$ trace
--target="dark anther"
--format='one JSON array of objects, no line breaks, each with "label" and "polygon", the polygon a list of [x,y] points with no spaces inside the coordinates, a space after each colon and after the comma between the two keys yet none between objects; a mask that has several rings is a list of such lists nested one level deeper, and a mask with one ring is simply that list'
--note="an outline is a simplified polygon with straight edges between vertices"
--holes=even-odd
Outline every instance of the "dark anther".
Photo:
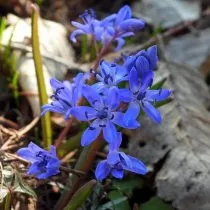
[{"label": "dark anther", "polygon": [[161,95],[162,91],[162,87],[159,91],[159,95]]},{"label": "dark anther", "polygon": [[107,85],[108,83],[109,78],[110,79],[112,83],[113,81],[113,79],[111,75],[109,74],[105,76],[104,81]]},{"label": "dark anther", "polygon": [[64,87],[60,87],[56,89],[55,94],[55,95],[60,94],[60,90],[64,89]]},{"label": "dark anther", "polygon": [[137,96],[137,100],[139,100],[139,101],[143,99],[144,97],[145,99],[146,92],[142,92],[138,94],[140,95]]},{"label": "dark anther", "polygon": [[116,67],[116,64],[113,63],[109,66],[113,67]]},{"label": "dark anther", "polygon": [[88,120],[88,114],[86,110],[85,115]]},{"label": "dark anther", "polygon": [[100,123],[99,127],[106,127],[106,125],[101,125]]},{"label": "dark anther", "polygon": [[89,130],[95,130],[95,128],[90,126],[89,125]]},{"label": "dark anther", "polygon": [[43,153],[44,152],[40,151],[36,154],[36,157],[43,157]]},{"label": "dark anther", "polygon": [[114,118],[114,114],[113,113],[110,119],[111,120]]},{"label": "dark anther", "polygon": [[138,91],[132,93],[135,95],[136,95],[140,92]]},{"label": "dark anther", "polygon": [[94,104],[99,100],[95,100],[91,103]]}]

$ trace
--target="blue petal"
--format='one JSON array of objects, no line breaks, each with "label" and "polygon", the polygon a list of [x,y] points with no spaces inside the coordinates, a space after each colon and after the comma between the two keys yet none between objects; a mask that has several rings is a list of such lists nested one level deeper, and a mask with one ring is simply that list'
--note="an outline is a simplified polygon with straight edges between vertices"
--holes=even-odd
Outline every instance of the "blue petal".
[{"label": "blue petal", "polygon": [[101,131],[101,128],[97,127],[91,127],[91,126],[87,128],[84,132],[81,139],[81,144],[82,146],[86,146],[93,142],[99,135]]},{"label": "blue petal", "polygon": [[84,25],[80,23],[75,21],[71,21],[71,24],[77,28],[83,30],[84,30],[85,25],[84,27]]},{"label": "blue petal", "polygon": [[132,163],[132,166],[130,167],[128,167],[125,169],[135,173],[145,175],[147,173],[147,169],[143,162],[142,162],[139,160],[135,158],[128,155],[128,156]]},{"label": "blue petal", "polygon": [[124,175],[124,171],[121,169],[114,169],[114,167],[111,171],[112,176],[118,179],[122,179]]},{"label": "blue petal", "polygon": [[122,164],[124,165],[122,166],[131,167],[132,167],[132,163],[130,159],[125,153],[121,152],[119,152],[120,159]]},{"label": "blue petal", "polygon": [[107,75],[111,73],[112,68],[111,68],[109,63],[104,60],[103,59],[100,63],[99,68],[100,66],[100,72],[102,76],[102,77],[106,77]]},{"label": "blue petal", "polygon": [[135,129],[140,126],[140,124],[137,120],[133,119],[133,120],[128,122],[130,123],[126,125],[124,121],[124,115],[126,114],[119,112],[113,112],[114,116],[114,117],[112,121],[113,122],[119,126],[125,128],[131,129]]},{"label": "blue petal", "polygon": [[140,85],[138,79],[138,73],[136,69],[134,68],[132,68],[131,72],[130,70],[129,79],[129,83],[131,91],[134,93],[138,92],[139,90]]},{"label": "blue petal", "polygon": [[171,95],[171,91],[167,89],[161,89],[159,90],[147,90],[145,98],[149,101],[153,102],[157,101],[161,101],[166,99]]},{"label": "blue petal", "polygon": [[122,140],[122,136],[121,132],[117,132],[117,137],[115,141],[110,144],[109,145],[109,150],[116,150],[120,147]]},{"label": "blue petal", "polygon": [[64,114],[66,111],[61,105],[59,102],[56,101],[51,104],[47,104],[42,106],[41,109],[42,109],[41,116],[45,115],[47,111],[56,112],[62,114]]},{"label": "blue petal", "polygon": [[134,32],[138,31],[143,28],[145,24],[144,23],[142,20],[138,20],[138,19],[131,18],[131,19],[126,20],[120,23],[119,26],[123,31],[129,32],[131,32],[129,31]]},{"label": "blue petal", "polygon": [[36,161],[38,162],[34,162],[30,167],[27,173],[29,175],[35,175],[40,173],[41,171],[39,165],[40,162]]},{"label": "blue petal", "polygon": [[99,93],[103,92],[105,88],[106,89],[107,88],[105,84],[103,82],[99,82],[92,85],[92,87]]},{"label": "blue petal", "polygon": [[89,121],[95,118],[96,118],[97,112],[94,108],[85,106],[79,106],[71,109],[71,113],[77,120],[84,121]]},{"label": "blue petal", "polygon": [[107,160],[108,164],[111,164],[109,165],[113,166],[121,161],[120,159],[119,152],[115,151],[110,151],[107,156]]},{"label": "blue petal", "polygon": [[127,69],[129,72],[135,64],[136,58],[136,56],[128,56],[125,61],[124,64],[124,65]]},{"label": "blue petal", "polygon": [[151,88],[151,86],[153,82],[154,75],[153,71],[148,71],[144,76],[142,79],[140,90],[140,92],[145,92],[150,86]]},{"label": "blue petal", "polygon": [[116,52],[120,50],[125,43],[125,40],[122,38],[118,38],[116,39],[117,43],[117,46],[114,51]]},{"label": "blue petal", "polygon": [[113,15],[110,15],[105,18],[101,21],[101,23],[103,26],[107,26],[107,24],[108,24],[116,18],[116,14],[111,14]]},{"label": "blue petal", "polygon": [[85,34],[85,32],[79,29],[74,31],[73,31],[70,36],[70,40],[75,43],[77,42],[76,37],[77,36],[83,34]]},{"label": "blue petal", "polygon": [[108,161],[103,160],[105,161],[101,161],[97,166],[95,171],[95,175],[97,180],[101,181],[106,178],[109,174],[111,170],[111,168],[107,162]]},{"label": "blue petal", "polygon": [[159,124],[161,124],[162,120],[160,113],[150,102],[145,101],[144,103],[143,101],[143,105],[142,107],[145,113],[154,121]]},{"label": "blue petal", "polygon": [[55,90],[64,86],[63,83],[54,78],[51,78],[50,81],[51,87],[52,87],[54,91],[57,91]]},{"label": "blue petal", "polygon": [[18,150],[17,153],[18,155],[24,159],[33,163],[33,162],[37,161],[37,159],[35,153],[32,152],[34,151],[27,148],[22,148]]},{"label": "blue petal", "polygon": [[116,65],[115,79],[115,83],[118,84],[119,82],[128,80],[128,72],[126,68],[124,66]]},{"label": "blue petal", "polygon": [[99,94],[93,87],[89,86],[85,86],[82,88],[82,92],[84,96],[88,101],[91,105],[92,106],[94,107],[95,106],[95,102],[98,101],[100,101],[100,96]]},{"label": "blue petal", "polygon": [[147,72],[148,71],[150,70],[150,65],[148,59],[143,56],[139,56],[136,61],[136,67],[138,71],[140,77],[143,77]]},{"label": "blue petal", "polygon": [[52,145],[50,147],[50,153],[51,155],[56,157],[56,147]]},{"label": "blue petal", "polygon": [[128,107],[127,111],[126,111],[124,116],[123,119],[126,125],[129,125],[130,123],[130,121],[135,120],[138,116],[140,112],[140,107],[139,103],[135,102],[130,102]]},{"label": "blue petal", "polygon": [[130,102],[132,98],[132,97],[131,93],[129,89],[119,89],[118,92],[120,100],[124,101],[125,102]]},{"label": "blue petal", "polygon": [[114,87],[112,89],[111,87],[108,91],[108,93],[106,97],[105,104],[108,105],[106,106],[111,108],[111,110],[117,109],[120,103],[118,91],[118,89]]},{"label": "blue petal", "polygon": [[106,125],[103,129],[103,135],[105,140],[110,144],[111,144],[115,141],[117,140],[117,131],[113,123],[109,121],[108,121]]},{"label": "blue petal", "polygon": [[155,45],[153,46],[152,46],[147,50],[150,62],[150,70],[154,70],[157,64],[158,59],[157,52],[157,46]]},{"label": "blue petal", "polygon": [[36,176],[37,179],[45,179],[53,175],[54,175],[56,174],[52,174],[48,172],[44,172],[46,173],[41,173],[37,175]]},{"label": "blue petal", "polygon": [[118,11],[115,24],[117,25],[121,22],[125,20],[130,18],[132,14],[131,8],[127,5],[124,6]]}]

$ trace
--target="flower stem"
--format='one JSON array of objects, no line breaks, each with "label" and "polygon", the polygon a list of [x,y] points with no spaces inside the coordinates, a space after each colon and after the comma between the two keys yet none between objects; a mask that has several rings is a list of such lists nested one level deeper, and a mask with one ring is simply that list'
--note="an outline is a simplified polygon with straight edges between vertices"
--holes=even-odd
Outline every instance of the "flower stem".
[{"label": "flower stem", "polygon": [[[38,27],[38,11],[35,5],[31,4],[33,5],[31,6],[33,11],[32,16],[32,44],[33,56],[37,81],[39,93],[39,97],[40,103],[41,106],[48,103],[48,98],[45,85],[44,79],[42,62],[39,44]],[[51,136],[52,138],[51,127],[50,115],[51,114],[47,113],[43,116],[41,121],[42,127],[43,138],[44,146],[47,149],[49,149],[51,144]]]},{"label": "flower stem", "polygon": [[11,192],[7,192],[9,193],[7,194],[5,199],[4,210],[10,210],[11,204]]},{"label": "flower stem", "polygon": [[[102,137],[102,135],[100,135],[95,142],[94,142],[89,146],[84,148],[76,164],[75,169],[83,172],[86,174],[87,174],[92,165],[93,160],[94,161],[96,154],[96,152],[100,149],[103,144]],[[70,188],[71,190],[67,192],[64,192],[63,195],[56,206],[55,210],[62,210],[68,203],[71,199],[74,194],[82,184],[83,180],[84,182],[84,177],[80,177],[73,175],[70,180],[70,183],[72,183],[72,187],[71,185]]]}]

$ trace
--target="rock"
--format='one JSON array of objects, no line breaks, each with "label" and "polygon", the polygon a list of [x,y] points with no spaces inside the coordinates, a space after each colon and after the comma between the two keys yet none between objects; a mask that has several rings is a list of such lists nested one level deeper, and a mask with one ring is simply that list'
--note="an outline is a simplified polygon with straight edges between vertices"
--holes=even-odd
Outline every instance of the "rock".
[{"label": "rock", "polygon": [[[45,79],[48,94],[50,95],[52,91],[49,82],[50,77],[55,77],[58,79],[62,79],[68,68],[79,69],[78,65],[73,62],[75,57],[74,52],[70,44],[67,39],[67,35],[65,27],[58,23],[53,22],[47,20],[39,19],[39,28],[40,48],[43,59],[43,63]],[[21,19],[13,15],[8,15],[8,21],[10,24],[10,26],[4,30],[2,41],[3,45],[6,46],[12,34],[12,40],[11,44],[12,48],[16,50],[17,62],[17,68],[20,74],[20,85],[23,91],[36,93],[38,92],[37,81],[36,81],[34,65],[32,56],[31,39],[31,19]],[[40,114],[40,110],[39,101],[37,96],[27,96],[27,100],[28,99],[33,111],[34,115],[36,116]]]},{"label": "rock", "polygon": [[199,1],[189,1],[191,2],[184,0],[163,0],[159,1],[155,0],[140,0],[142,1],[137,1],[133,4],[132,8],[135,16],[144,16],[146,20],[150,19],[150,23],[154,25],[156,27],[160,27],[164,29],[169,28],[182,22],[186,21],[190,21],[198,19],[200,16],[200,5]]},{"label": "rock", "polygon": [[205,29],[195,34],[193,33],[189,33],[185,35],[174,38],[165,46],[165,54],[168,59],[175,62],[180,63],[186,64],[194,68],[198,68],[199,69],[201,65],[207,58],[210,54],[210,39],[209,32],[210,34],[210,29]]},{"label": "rock", "polygon": [[157,188],[157,194],[164,200],[172,202],[172,205],[179,210],[210,210],[210,202],[209,198],[210,190],[210,131],[209,127],[210,123],[210,114],[207,109],[210,98],[209,91],[201,77],[196,71],[185,66],[172,63],[168,64],[164,63],[160,63],[158,75],[168,74],[167,87],[171,87],[174,91],[174,101],[160,108],[163,118],[163,125],[155,125],[147,116],[142,116],[140,121],[142,126],[131,134],[129,145],[129,150],[130,154],[135,156],[144,161],[148,164],[153,165],[159,163],[159,170],[156,175],[155,180]]}]

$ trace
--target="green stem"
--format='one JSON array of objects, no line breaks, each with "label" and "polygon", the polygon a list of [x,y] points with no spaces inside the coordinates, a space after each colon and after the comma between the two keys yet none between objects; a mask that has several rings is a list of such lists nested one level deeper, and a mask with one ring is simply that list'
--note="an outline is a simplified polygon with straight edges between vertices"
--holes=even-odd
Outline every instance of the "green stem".
[{"label": "green stem", "polygon": [[[32,18],[32,42],[33,56],[36,74],[38,87],[39,94],[40,106],[41,106],[48,103],[48,98],[47,94],[44,80],[42,60],[40,52],[39,42],[38,29],[38,11],[34,4],[33,6],[32,4],[32,11],[33,9]],[[51,136],[52,138],[51,129],[51,125],[50,116],[49,112],[47,113],[46,113],[44,117],[42,117],[41,123],[42,127],[43,137],[44,147],[47,149],[49,149],[51,144]]]},{"label": "green stem", "polygon": [[5,199],[4,210],[10,210],[11,208],[10,209],[11,205],[11,194],[9,191]]},{"label": "green stem", "polygon": [[[89,146],[84,148],[79,158],[75,167],[76,170],[78,170],[82,171],[87,174],[91,167],[96,155],[96,153],[101,147],[103,145],[102,136],[100,135],[95,142],[94,142]],[[70,179],[70,183],[72,183],[72,186],[69,188],[72,190],[63,193],[63,195],[59,201],[55,209],[56,210],[61,210],[67,205],[69,201],[77,190],[82,184],[83,180],[84,182],[84,177],[79,177],[75,175],[73,175]]]}]

